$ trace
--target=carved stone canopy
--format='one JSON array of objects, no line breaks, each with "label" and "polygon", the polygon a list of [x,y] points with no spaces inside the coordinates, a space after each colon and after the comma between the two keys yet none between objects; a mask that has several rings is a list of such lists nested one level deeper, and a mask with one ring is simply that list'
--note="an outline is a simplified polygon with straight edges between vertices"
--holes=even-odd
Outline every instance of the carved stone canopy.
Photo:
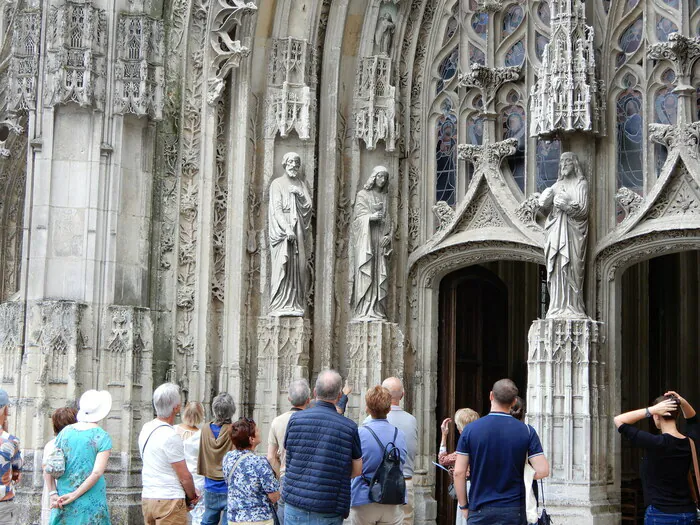
[{"label": "carved stone canopy", "polygon": [[673,65],[675,70],[677,82],[676,91],[695,91],[695,87],[691,85],[690,80],[691,69],[695,61],[700,55],[700,37],[693,38],[689,38],[676,32],[670,34],[666,42],[661,42],[650,45],[647,50],[647,56],[654,60],[669,60]]}]

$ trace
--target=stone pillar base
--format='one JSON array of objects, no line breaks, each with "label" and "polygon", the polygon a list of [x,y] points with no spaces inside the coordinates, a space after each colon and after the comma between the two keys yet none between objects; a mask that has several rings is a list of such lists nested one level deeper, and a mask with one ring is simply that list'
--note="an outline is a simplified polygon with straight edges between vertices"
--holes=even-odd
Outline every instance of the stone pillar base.
[{"label": "stone pillar base", "polygon": [[353,389],[346,414],[349,418],[360,421],[366,417],[364,400],[366,391],[369,387],[381,384],[384,378],[394,374],[400,378],[402,374],[403,350],[403,338],[397,324],[381,320],[355,320],[348,323],[347,340],[347,355],[348,381]]},{"label": "stone pillar base", "polygon": [[271,421],[278,415],[290,409],[287,393],[288,385],[294,380],[303,378],[309,379],[309,351],[311,334],[310,321],[301,317],[282,317],[268,316],[258,318],[257,378],[255,388],[255,398],[254,417],[257,424],[261,426],[263,445],[262,450],[267,450],[267,439]]},{"label": "stone pillar base", "polygon": [[619,506],[610,505],[606,488],[608,482],[607,451],[608,432],[611,425],[606,411],[605,364],[601,359],[599,329],[600,323],[590,319],[547,319],[533,321],[529,334],[527,409],[528,422],[537,430],[550,465],[550,477],[545,480],[545,499],[548,510],[557,522],[565,520],[568,525],[619,523]]}]

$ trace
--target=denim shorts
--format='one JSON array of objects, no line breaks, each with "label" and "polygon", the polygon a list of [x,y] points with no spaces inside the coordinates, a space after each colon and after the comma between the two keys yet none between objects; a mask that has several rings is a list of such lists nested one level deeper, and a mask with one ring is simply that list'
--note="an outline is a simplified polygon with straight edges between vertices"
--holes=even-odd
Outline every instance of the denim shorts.
[{"label": "denim shorts", "polygon": [[521,507],[497,507],[483,507],[479,510],[469,511],[467,523],[470,525],[527,525],[525,509]]},{"label": "denim shorts", "polygon": [[665,513],[656,508],[652,505],[647,507],[645,514],[644,525],[695,525],[697,518],[696,512],[686,513]]}]

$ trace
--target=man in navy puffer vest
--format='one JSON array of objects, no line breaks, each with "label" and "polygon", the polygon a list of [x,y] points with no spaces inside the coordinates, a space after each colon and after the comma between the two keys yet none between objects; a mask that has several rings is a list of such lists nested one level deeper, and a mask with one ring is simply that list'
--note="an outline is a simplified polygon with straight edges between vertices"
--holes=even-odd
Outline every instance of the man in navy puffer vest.
[{"label": "man in navy puffer vest", "polygon": [[326,370],[319,374],[314,391],[317,402],[315,407],[293,414],[288,425],[285,438],[286,460],[286,473],[282,496],[286,503],[285,516],[285,525],[340,525],[349,514],[350,504],[350,480],[362,473],[362,452],[357,424],[337,413],[335,406],[341,395],[342,378],[335,370]]}]

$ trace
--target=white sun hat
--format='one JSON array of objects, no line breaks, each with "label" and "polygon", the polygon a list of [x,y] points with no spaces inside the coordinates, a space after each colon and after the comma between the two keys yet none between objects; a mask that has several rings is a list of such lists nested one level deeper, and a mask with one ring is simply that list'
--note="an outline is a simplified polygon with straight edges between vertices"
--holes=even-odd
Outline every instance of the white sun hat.
[{"label": "white sun hat", "polygon": [[107,391],[87,390],[81,397],[79,403],[80,410],[77,415],[77,422],[97,423],[106,417],[111,410],[112,404],[112,395]]}]

